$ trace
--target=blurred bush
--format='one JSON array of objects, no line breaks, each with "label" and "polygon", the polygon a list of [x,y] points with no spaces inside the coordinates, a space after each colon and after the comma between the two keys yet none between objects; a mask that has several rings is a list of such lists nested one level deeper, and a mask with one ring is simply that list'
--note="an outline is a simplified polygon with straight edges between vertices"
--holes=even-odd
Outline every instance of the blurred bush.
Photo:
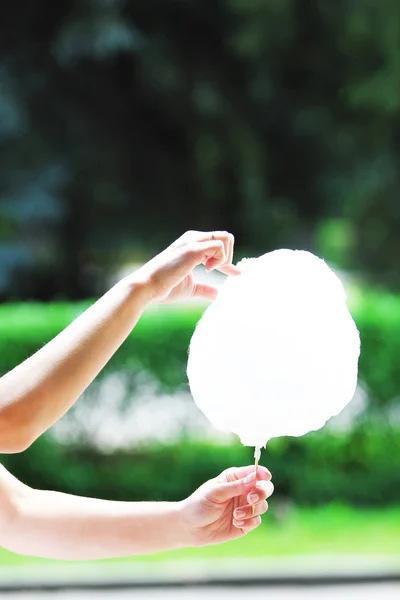
[{"label": "blurred bush", "polygon": [[[227,446],[183,440],[177,444],[134,448],[129,452],[101,453],[89,448],[57,445],[44,435],[25,454],[2,457],[2,462],[18,477],[31,486],[83,495],[128,501],[181,500],[203,483],[229,467],[253,463],[253,450],[237,443]],[[389,428],[376,430],[358,426],[352,433],[334,435],[325,431],[311,434],[301,439],[287,438],[270,441],[261,461],[272,471],[275,488],[275,498],[286,498],[298,505],[316,505],[334,501],[361,506],[385,506],[400,502],[400,446],[398,436]]]},{"label": "blurred bush", "polygon": [[[384,505],[400,501],[400,416],[399,412],[400,372],[397,362],[400,355],[400,297],[383,292],[359,292],[352,295],[351,308],[361,334],[360,382],[366,393],[366,404],[349,428],[335,430],[329,427],[300,439],[284,438],[270,441],[263,458],[273,473],[277,493],[301,504],[315,504],[335,500],[361,505]],[[43,436],[25,454],[2,457],[2,462],[25,482],[36,487],[58,489],[78,494],[125,500],[179,500],[205,481],[229,466],[251,463],[252,449],[242,447],[239,443],[220,445],[191,440],[187,437],[172,445],[137,446],[128,451],[105,453],[84,442],[65,445],[57,444],[48,436]],[[144,369],[152,374],[166,390],[180,389],[186,380],[185,369],[189,340],[203,308],[166,307],[150,310],[144,315],[131,335],[103,372],[118,371],[137,372]],[[88,304],[57,304],[51,305],[9,305],[0,307],[0,372],[4,373],[47,342],[83,310]]]},{"label": "blurred bush", "polygon": [[400,3],[396,0],[336,0],[268,0],[182,1],[65,0],[61,2],[16,0],[5,3],[0,22],[0,257],[0,297],[4,299],[78,299],[97,294],[104,282],[102,274],[118,265],[157,252],[187,229],[227,229],[234,232],[240,253],[247,256],[279,247],[315,249],[344,268],[358,270],[378,281],[400,288],[398,257],[400,252],[399,167],[399,43]]}]

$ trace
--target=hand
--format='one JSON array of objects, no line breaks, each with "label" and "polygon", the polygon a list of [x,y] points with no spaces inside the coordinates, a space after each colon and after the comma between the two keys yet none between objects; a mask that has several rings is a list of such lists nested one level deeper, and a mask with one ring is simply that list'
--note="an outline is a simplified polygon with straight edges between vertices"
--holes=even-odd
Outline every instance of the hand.
[{"label": "hand", "polygon": [[245,467],[228,469],[216,478],[202,485],[198,490],[182,503],[182,518],[194,546],[201,546],[225,542],[241,537],[259,526],[261,522],[261,515],[267,511],[268,507],[266,500],[274,491],[270,472],[265,468],[260,466],[258,470],[257,483],[255,479],[255,467],[253,465]]},{"label": "hand", "polygon": [[147,263],[133,275],[136,280],[144,281],[149,292],[149,301],[168,302],[202,297],[213,301],[217,295],[217,288],[212,285],[195,282],[192,271],[198,265],[202,264],[209,270],[216,269],[227,275],[236,275],[241,273],[232,263],[234,244],[234,238],[232,234],[223,231],[207,232],[188,231],[165,250]]}]

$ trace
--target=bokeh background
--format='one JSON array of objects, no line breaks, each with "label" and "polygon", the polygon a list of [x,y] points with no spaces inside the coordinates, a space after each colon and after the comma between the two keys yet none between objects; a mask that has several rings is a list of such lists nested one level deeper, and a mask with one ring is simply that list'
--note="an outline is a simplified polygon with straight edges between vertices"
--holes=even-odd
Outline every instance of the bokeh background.
[{"label": "bokeh background", "polygon": [[[300,439],[286,438],[271,441],[261,460],[272,470],[276,491],[262,527],[242,540],[209,549],[192,549],[131,560],[159,561],[180,559],[400,554],[400,4],[395,0],[336,0],[138,0],[129,3],[122,0],[15,0],[4,5],[0,25],[0,373],[5,373],[48,341],[122,276],[165,247],[187,229],[232,231],[236,239],[236,257],[253,256],[281,247],[313,250],[336,268],[347,287],[350,307],[362,337],[359,390],[349,408],[320,431]],[[180,500],[226,467],[252,462],[252,450],[209,426],[190,398],[185,372],[189,339],[205,305],[193,304],[149,309],[125,344],[71,412],[22,455],[2,456],[0,461],[28,485],[118,500]],[[0,551],[0,565],[27,564],[32,560]]]}]

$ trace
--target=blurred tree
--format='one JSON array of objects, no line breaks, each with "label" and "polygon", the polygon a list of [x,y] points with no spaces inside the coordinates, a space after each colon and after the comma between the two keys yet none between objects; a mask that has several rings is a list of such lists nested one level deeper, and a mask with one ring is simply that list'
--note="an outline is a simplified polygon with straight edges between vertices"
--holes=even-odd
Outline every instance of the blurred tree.
[{"label": "blurred tree", "polygon": [[157,250],[186,228],[228,228],[234,232],[242,253],[260,253],[279,246],[315,248],[343,266],[371,271],[375,277],[398,285],[400,205],[396,194],[399,183],[399,121],[400,5],[393,0],[379,2],[342,0],[330,4],[320,0],[137,0],[134,4],[121,0],[15,1],[4,6],[0,32],[0,225],[4,240],[0,255],[6,257],[0,279],[3,297],[80,297],[96,292],[101,282],[97,275],[123,258]]}]

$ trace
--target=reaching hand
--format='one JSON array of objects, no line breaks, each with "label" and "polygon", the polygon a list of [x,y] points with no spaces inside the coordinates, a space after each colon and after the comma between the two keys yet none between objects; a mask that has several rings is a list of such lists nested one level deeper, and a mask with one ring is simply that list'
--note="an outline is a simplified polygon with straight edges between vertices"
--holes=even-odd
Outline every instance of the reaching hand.
[{"label": "reaching hand", "polygon": [[260,525],[261,521],[260,515],[264,514],[268,508],[266,499],[273,494],[274,487],[271,481],[271,473],[265,468],[260,466],[258,470],[257,483],[255,479],[255,469],[253,464],[252,466],[228,469],[216,478],[202,485],[198,490],[182,503],[182,516],[195,546],[201,546],[221,543],[235,539],[248,533]]},{"label": "reaching hand", "polygon": [[207,232],[188,231],[165,250],[147,263],[133,275],[139,280],[145,281],[150,293],[150,301],[169,302],[180,300],[185,300],[195,297],[201,297],[212,300],[216,298],[217,288],[211,285],[195,282],[192,271],[198,265],[203,264],[207,270],[216,269],[228,275],[236,275],[241,273],[232,263],[234,244],[234,239],[232,234],[223,231]]}]

